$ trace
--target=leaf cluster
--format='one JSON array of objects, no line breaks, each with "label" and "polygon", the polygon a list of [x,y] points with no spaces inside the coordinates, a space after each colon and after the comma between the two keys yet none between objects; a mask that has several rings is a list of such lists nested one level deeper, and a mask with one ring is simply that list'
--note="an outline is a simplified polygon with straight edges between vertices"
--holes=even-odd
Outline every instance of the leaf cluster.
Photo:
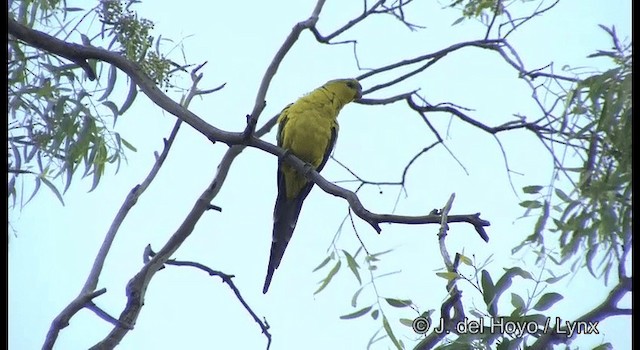
[{"label": "leaf cluster", "polygon": [[[9,36],[8,44],[8,166],[9,178],[8,187],[10,203],[14,206],[19,197],[21,207],[30,201],[44,184],[63,202],[62,194],[68,189],[78,169],[82,169],[82,177],[90,176],[92,180],[91,190],[95,189],[109,164],[114,164],[118,170],[126,149],[135,151],[135,147],[113,130],[118,117],[127,111],[137,97],[137,88],[132,81],[118,83],[117,76],[123,74],[114,67],[97,60],[87,60],[96,77],[95,81],[80,67],[47,52],[35,48]],[[65,40],[78,33],[84,45],[92,45],[108,41],[108,48],[118,50],[141,67],[158,85],[169,85],[171,63],[159,52],[159,41],[150,35],[154,23],[138,16],[130,7],[137,2],[101,1],[98,6],[87,10],[66,6],[66,2],[45,0],[9,1],[9,16],[28,27],[47,32],[51,35]],[[128,84],[128,92],[123,102],[117,101],[123,97],[114,93],[118,84]],[[25,194],[24,179],[34,179],[31,195]],[[91,25],[97,16],[103,24],[99,32],[90,34],[97,27]],[[54,181],[59,178],[63,181],[63,188]],[[150,49],[155,42],[155,51]]]},{"label": "leaf cluster", "polygon": [[[611,59],[615,67],[602,73],[595,74],[578,82],[567,94],[565,111],[558,125],[558,136],[563,138],[570,149],[583,163],[577,166],[556,165],[556,171],[574,174],[577,180],[567,193],[551,184],[548,188],[555,196],[557,204],[551,207],[551,196],[540,195],[541,199],[523,201],[521,205],[529,210],[539,210],[540,214],[534,231],[519,248],[530,243],[543,245],[544,241],[542,233],[550,220],[554,224],[547,229],[556,235],[560,250],[558,259],[551,258],[559,264],[576,257],[573,263],[573,271],[584,263],[594,277],[605,277],[606,284],[611,269],[623,256],[622,252],[630,248],[631,240],[632,196],[631,168],[632,150],[632,94],[631,45],[623,45],[616,36],[615,29],[601,26],[610,35],[613,44],[611,51],[598,51],[589,57],[605,57]],[[525,193],[538,194],[543,186],[528,186],[523,189]]]}]

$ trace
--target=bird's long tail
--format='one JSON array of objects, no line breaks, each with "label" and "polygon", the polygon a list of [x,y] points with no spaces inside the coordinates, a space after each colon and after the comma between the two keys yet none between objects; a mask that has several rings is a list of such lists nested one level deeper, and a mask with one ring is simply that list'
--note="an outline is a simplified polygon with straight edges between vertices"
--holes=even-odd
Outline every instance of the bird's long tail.
[{"label": "bird's long tail", "polygon": [[301,208],[303,198],[298,197],[293,199],[287,199],[283,191],[277,196],[274,212],[273,238],[266,278],[263,289],[263,294],[268,291],[274,272],[279,266],[287,246],[292,236]]}]

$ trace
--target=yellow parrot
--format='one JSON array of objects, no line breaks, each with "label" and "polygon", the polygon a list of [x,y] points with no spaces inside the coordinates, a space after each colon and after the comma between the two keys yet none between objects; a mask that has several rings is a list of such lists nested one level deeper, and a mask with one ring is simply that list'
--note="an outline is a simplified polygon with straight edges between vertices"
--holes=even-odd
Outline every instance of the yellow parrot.
[{"label": "yellow parrot", "polygon": [[[300,159],[308,163],[318,172],[324,167],[335,144],[338,131],[337,117],[341,109],[348,103],[361,98],[362,94],[362,87],[356,79],[337,79],[328,82],[284,108],[278,119],[279,127],[277,137],[278,146],[288,151]],[[274,219],[272,243],[267,273],[262,293],[267,293],[274,271],[278,268],[286,248],[292,236],[304,200],[309,193],[314,183],[307,180],[304,175],[299,173],[281,159],[278,164],[277,179],[278,193],[274,209]]]}]

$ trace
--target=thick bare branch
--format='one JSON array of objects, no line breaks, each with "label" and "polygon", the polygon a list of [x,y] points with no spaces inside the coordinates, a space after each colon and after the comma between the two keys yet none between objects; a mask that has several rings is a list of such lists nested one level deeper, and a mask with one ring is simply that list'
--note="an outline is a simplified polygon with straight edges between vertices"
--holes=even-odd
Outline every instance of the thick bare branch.
[{"label": "thick bare branch", "polygon": [[56,341],[59,331],[60,330],[68,326],[71,318],[79,311],[90,304],[93,299],[107,292],[105,288],[99,290],[87,293],[83,293],[66,306],[64,310],[54,319],[46,337],[43,349],[51,349]]}]

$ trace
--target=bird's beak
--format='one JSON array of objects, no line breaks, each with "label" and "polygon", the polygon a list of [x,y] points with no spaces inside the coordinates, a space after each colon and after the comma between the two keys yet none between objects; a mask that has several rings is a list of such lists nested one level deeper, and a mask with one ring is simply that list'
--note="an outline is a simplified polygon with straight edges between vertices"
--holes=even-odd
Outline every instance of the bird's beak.
[{"label": "bird's beak", "polygon": [[357,90],[357,93],[355,98],[354,101],[356,101],[362,98],[362,90],[361,88]]}]

